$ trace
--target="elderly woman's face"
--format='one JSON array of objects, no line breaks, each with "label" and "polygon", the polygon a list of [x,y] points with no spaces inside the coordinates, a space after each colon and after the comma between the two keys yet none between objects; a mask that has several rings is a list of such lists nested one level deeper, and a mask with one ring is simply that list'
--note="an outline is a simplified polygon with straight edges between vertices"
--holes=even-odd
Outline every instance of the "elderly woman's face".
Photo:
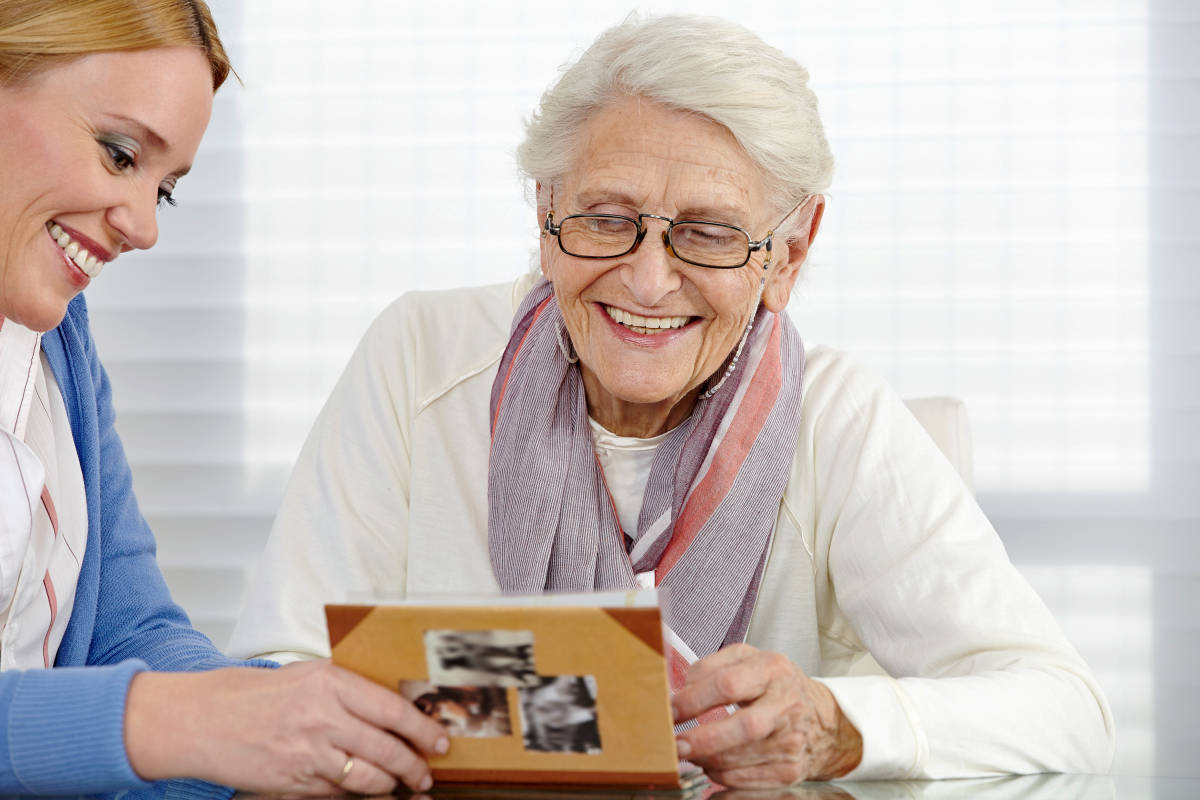
[{"label": "elderly woman's face", "polygon": [[0,194],[0,313],[36,330],[48,330],[61,322],[67,303],[122,251],[150,247],[158,237],[155,214],[160,194],[169,194],[179,176],[187,171],[208,122],[213,99],[212,76],[207,60],[198,48],[176,47],[89,55],[48,70],[19,85],[0,87],[0,162],[3,166],[3,190]]},{"label": "elderly woman's face", "polygon": [[[601,424],[617,433],[646,436],[671,428],[688,414],[703,383],[720,369],[739,341],[756,307],[764,255],[760,250],[740,269],[714,269],[690,265],[673,257],[661,243],[665,222],[647,219],[648,233],[638,249],[624,256],[594,261],[564,254],[550,236],[542,240],[542,267],[553,288],[583,370],[590,412]],[[636,217],[639,213],[736,224],[758,241],[777,221],[777,211],[768,207],[759,169],[725,128],[709,120],[638,98],[629,98],[595,116],[583,129],[578,159],[552,197],[556,220],[577,213],[605,213]],[[772,265],[764,298],[770,308],[785,303],[795,276]],[[776,259],[788,250],[776,241]]]}]

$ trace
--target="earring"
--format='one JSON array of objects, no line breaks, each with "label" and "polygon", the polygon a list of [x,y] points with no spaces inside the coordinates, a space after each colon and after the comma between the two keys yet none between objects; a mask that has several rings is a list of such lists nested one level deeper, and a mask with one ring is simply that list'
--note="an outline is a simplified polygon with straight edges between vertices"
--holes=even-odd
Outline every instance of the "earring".
[{"label": "earring", "polygon": [[565,341],[563,335],[564,329],[561,325],[557,331],[557,339],[559,348],[567,362],[570,364],[574,364],[578,362],[578,357],[574,351],[573,344],[569,340]]},{"label": "earring", "polygon": [[699,400],[711,399],[736,369],[739,358],[753,328],[754,316],[758,311],[765,285],[765,276],[760,281],[760,287],[758,291],[758,299],[742,337],[730,361],[720,379],[711,387],[699,396]]}]

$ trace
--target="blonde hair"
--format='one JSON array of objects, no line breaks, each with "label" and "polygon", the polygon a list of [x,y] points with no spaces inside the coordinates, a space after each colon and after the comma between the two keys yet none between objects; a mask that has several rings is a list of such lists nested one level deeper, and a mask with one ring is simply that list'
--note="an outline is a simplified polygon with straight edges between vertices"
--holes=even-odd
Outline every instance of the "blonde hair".
[{"label": "blonde hair", "polygon": [[518,164],[525,177],[546,186],[557,182],[574,165],[580,128],[597,112],[626,96],[639,96],[709,118],[728,129],[761,171],[773,203],[782,213],[808,196],[824,192],[832,182],[833,162],[806,69],[738,24],[717,18],[686,15],[640,17],[636,13],[601,34],[541,97],[540,106],[527,122],[525,139],[516,152]]},{"label": "blonde hair", "polygon": [[0,5],[0,85],[19,84],[49,68],[89,54],[177,46],[195,46],[203,51],[211,67],[214,93],[233,70],[205,0],[16,0],[1,0]]}]

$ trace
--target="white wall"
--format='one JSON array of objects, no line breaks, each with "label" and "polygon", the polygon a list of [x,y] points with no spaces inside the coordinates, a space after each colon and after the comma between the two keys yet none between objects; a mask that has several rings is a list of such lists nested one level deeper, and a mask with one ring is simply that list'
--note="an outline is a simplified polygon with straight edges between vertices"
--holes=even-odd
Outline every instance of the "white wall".
[{"label": "white wall", "polygon": [[[839,164],[825,226],[791,310],[804,336],[850,350],[882,371],[906,394],[953,393],[966,399],[974,421],[979,496],[1017,563],[1034,582],[1106,685],[1120,725],[1119,771],[1197,776],[1200,640],[1194,612],[1200,600],[1200,460],[1200,280],[1197,276],[1200,154],[1199,6],[1183,0],[1014,0],[999,6],[931,0],[823,3],[793,0],[746,4],[738,19],[809,67]],[[605,4],[392,3],[310,0],[221,0],[212,6],[245,84],[223,88],[201,156],[179,190],[180,207],[163,211],[161,244],[151,253],[125,257],[89,291],[96,336],[110,372],[141,504],[160,540],[160,560],[178,598],[221,645],[238,606],[245,567],[261,549],[290,464],[316,411],[367,323],[390,299],[407,290],[505,280],[527,267],[537,231],[512,161],[522,122],[561,64],[629,9]],[[640,6],[726,14],[728,3],[690,1]]]}]

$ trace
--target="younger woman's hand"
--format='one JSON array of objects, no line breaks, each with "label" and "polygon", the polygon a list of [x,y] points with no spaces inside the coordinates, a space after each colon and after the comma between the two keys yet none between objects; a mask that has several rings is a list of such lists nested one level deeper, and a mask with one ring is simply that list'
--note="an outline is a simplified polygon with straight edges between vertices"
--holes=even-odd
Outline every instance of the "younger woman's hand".
[{"label": "younger woman's hand", "polygon": [[445,730],[402,696],[325,660],[291,664],[280,669],[232,668],[203,673],[138,673],[128,692],[125,722],[126,749],[132,768],[147,781],[189,776],[253,792],[277,794],[327,794],[346,791],[364,794],[390,794],[401,782],[414,791],[425,791],[432,783],[426,757],[446,752],[449,746]]}]

